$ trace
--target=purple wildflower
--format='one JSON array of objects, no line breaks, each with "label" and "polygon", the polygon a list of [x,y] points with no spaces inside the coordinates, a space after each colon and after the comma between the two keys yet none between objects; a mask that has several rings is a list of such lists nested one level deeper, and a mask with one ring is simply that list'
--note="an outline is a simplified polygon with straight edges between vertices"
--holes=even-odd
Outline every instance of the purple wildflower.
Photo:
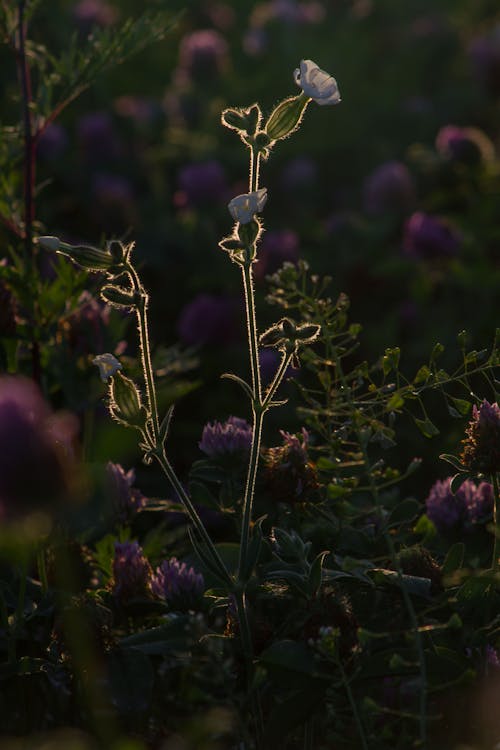
[{"label": "purple wildflower", "polygon": [[318,173],[318,169],[316,163],[308,157],[303,156],[295,158],[288,163],[283,170],[282,183],[284,189],[290,191],[309,189],[317,181]]},{"label": "purple wildflower", "polygon": [[470,479],[465,480],[454,495],[451,490],[451,476],[443,480],[437,480],[431,489],[426,501],[426,511],[429,518],[434,524],[439,532],[445,534],[450,531],[458,529],[470,530],[477,524],[482,522],[490,517],[493,507],[493,492],[490,484],[483,482],[478,486]]},{"label": "purple wildflower", "polygon": [[445,220],[420,211],[414,213],[405,224],[403,243],[403,251],[409,257],[417,259],[428,260],[439,258],[452,257],[457,254],[461,240],[459,233]]},{"label": "purple wildflower", "polygon": [[196,573],[194,569],[172,557],[168,560],[164,560],[157,569],[152,581],[153,594],[159,598],[165,599],[172,609],[183,611],[199,608],[205,587],[204,579],[202,573]]},{"label": "purple wildflower", "polygon": [[113,570],[112,592],[121,603],[126,603],[131,599],[151,596],[153,575],[150,565],[137,541],[127,541],[122,543],[115,542],[115,552],[112,566]]},{"label": "purple wildflower", "polygon": [[181,41],[179,59],[180,73],[186,75],[193,80],[204,80],[212,78],[220,74],[228,67],[228,45],[224,37],[217,31],[213,29],[201,29],[193,32],[185,36]]},{"label": "purple wildflower", "polygon": [[239,454],[250,450],[252,439],[252,428],[245,420],[234,416],[230,416],[227,421],[223,423],[216,421],[205,425],[199,447],[205,454],[212,457]]},{"label": "purple wildflower", "polygon": [[177,196],[177,202],[179,202],[179,197],[183,197],[185,202],[191,207],[200,207],[222,201],[226,198],[227,188],[227,183],[225,173],[223,168],[219,162],[215,160],[211,160],[203,163],[189,164],[180,171],[178,179],[179,186],[182,196]]},{"label": "purple wildflower", "polygon": [[93,112],[83,116],[79,121],[78,126],[78,138],[85,153],[86,158],[95,161],[109,160],[117,156],[119,150],[115,131],[111,117],[107,112]]},{"label": "purple wildflower", "polygon": [[103,0],[81,0],[73,7],[73,15],[82,32],[89,33],[94,25],[105,27],[113,25],[118,17],[117,10]]},{"label": "purple wildflower", "polygon": [[[259,349],[259,359],[261,378],[264,385],[266,385],[270,383],[274,377],[278,368],[281,358],[277,350],[272,348]],[[284,380],[295,376],[299,371],[289,365],[284,376]]]},{"label": "purple wildflower", "polygon": [[255,268],[255,274],[256,278],[263,279],[265,275],[274,273],[286,262],[296,263],[299,258],[299,239],[296,233],[290,230],[284,230],[272,231],[265,233],[258,252],[258,262]]},{"label": "purple wildflower", "polygon": [[37,141],[37,152],[41,159],[48,161],[54,161],[60,158],[68,147],[68,136],[64,127],[58,123],[51,123],[42,132]]},{"label": "purple wildflower", "polygon": [[396,161],[389,161],[376,168],[366,179],[364,185],[364,205],[366,212],[372,215],[380,215],[391,212],[403,213],[409,210],[415,202],[416,193],[414,181],[410,172],[404,163]]},{"label": "purple wildflower", "polygon": [[500,25],[497,25],[486,34],[473,40],[469,48],[469,55],[478,78],[488,92],[495,96],[500,94]]},{"label": "purple wildflower", "polygon": [[474,404],[472,412],[472,418],[466,430],[466,439],[462,441],[463,449],[461,456],[461,461],[469,470],[481,473],[491,474],[500,471],[500,408],[496,402],[491,405],[485,398],[479,408]]},{"label": "purple wildflower", "polygon": [[469,127],[460,127],[452,125],[447,125],[438,132],[436,139],[436,148],[439,154],[447,159],[472,164],[477,163],[481,160],[490,161],[494,158],[494,146],[490,139],[480,129]]},{"label": "purple wildflower", "polygon": [[500,659],[499,655],[497,651],[493,646],[488,644],[485,649],[485,655],[487,664],[496,668],[500,668]]},{"label": "purple wildflower", "polygon": [[70,414],[53,414],[43,398],[36,384],[26,378],[15,376],[0,377],[0,505],[3,509],[3,514],[9,518],[40,508],[51,508],[65,496],[68,487],[73,458],[73,447],[79,427],[76,418]]},{"label": "purple wildflower", "polygon": [[135,481],[135,471],[131,468],[127,473],[120,464],[108,462],[106,468],[108,483],[113,502],[113,504],[120,522],[125,522],[136,513],[146,506],[146,498],[138,489],[132,487]]},{"label": "purple wildflower", "polygon": [[235,301],[227,297],[218,296],[202,293],[197,296],[182,309],[177,325],[177,331],[182,342],[188,345],[194,345],[227,344],[235,338],[235,318],[236,306]]}]

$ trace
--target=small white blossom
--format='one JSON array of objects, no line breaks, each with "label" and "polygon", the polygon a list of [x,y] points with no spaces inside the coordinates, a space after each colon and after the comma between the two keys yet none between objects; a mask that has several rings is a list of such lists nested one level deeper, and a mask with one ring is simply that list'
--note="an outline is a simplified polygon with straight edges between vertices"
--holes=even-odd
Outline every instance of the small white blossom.
[{"label": "small white blossom", "polygon": [[228,205],[229,212],[234,219],[241,224],[249,223],[253,218],[254,214],[261,212],[267,200],[267,188],[262,189],[246,194],[239,195],[232,199]]},{"label": "small white blossom", "polygon": [[108,378],[115,374],[118,370],[122,369],[122,364],[110,353],[105,353],[95,357],[92,361],[99,369],[99,373],[102,381],[107,382]]},{"label": "small white blossom", "polygon": [[294,78],[297,85],[301,87],[305,95],[312,99],[320,105],[333,105],[339,103],[341,99],[337,83],[335,79],[316,65],[312,60],[302,60],[300,64],[300,68],[294,71]]}]

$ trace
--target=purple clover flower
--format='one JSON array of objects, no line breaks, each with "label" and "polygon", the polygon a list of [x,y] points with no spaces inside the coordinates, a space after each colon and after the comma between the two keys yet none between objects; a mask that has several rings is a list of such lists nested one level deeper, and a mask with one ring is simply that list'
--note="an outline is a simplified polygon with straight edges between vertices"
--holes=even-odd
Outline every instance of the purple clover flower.
[{"label": "purple clover flower", "polygon": [[299,239],[296,233],[291,230],[285,230],[272,231],[265,233],[261,244],[258,251],[258,262],[255,267],[255,277],[259,279],[263,279],[265,275],[272,274],[286,262],[296,263],[299,259]]},{"label": "purple clover flower", "polygon": [[177,332],[183,343],[189,346],[214,344],[219,346],[231,342],[235,335],[235,319],[236,305],[234,300],[227,297],[201,293],[185,306],[181,311],[177,325]]},{"label": "purple clover flower", "polygon": [[[185,202],[191,207],[201,207],[224,201],[227,196],[227,183],[225,173],[223,168],[219,162],[215,160],[211,160],[203,163],[189,164],[180,171],[178,178],[179,187]],[[179,196],[177,196],[177,202],[179,202]]]},{"label": "purple clover flower", "polygon": [[434,524],[439,532],[445,534],[450,531],[460,529],[467,531],[472,529],[476,525],[485,521],[490,517],[493,509],[493,489],[489,483],[483,482],[477,486],[471,479],[465,480],[454,495],[451,490],[451,476],[443,480],[437,480],[432,487],[426,501],[426,511],[429,518]]},{"label": "purple clover flower", "polygon": [[380,215],[391,212],[400,213],[405,213],[414,205],[416,196],[415,184],[411,174],[406,165],[398,161],[389,161],[376,168],[366,179],[364,185],[364,206],[367,213],[373,215]]},{"label": "purple clover flower", "polygon": [[106,469],[108,482],[113,502],[113,504],[120,522],[125,522],[138,512],[145,507],[147,501],[144,495],[136,488],[131,487],[135,481],[135,471],[131,468],[127,473],[120,464],[108,462]]},{"label": "purple clover flower", "polygon": [[73,7],[73,16],[83,32],[90,33],[92,26],[97,25],[104,27],[112,26],[118,18],[117,10],[103,0],[81,0]]},{"label": "purple clover flower", "polygon": [[444,158],[460,162],[472,164],[477,163],[482,160],[487,161],[491,161],[494,157],[494,147],[492,142],[481,130],[471,127],[461,127],[453,125],[447,125],[440,129],[436,138],[436,150]]},{"label": "purple clover flower", "polygon": [[97,162],[112,159],[117,156],[119,150],[115,131],[111,117],[107,112],[98,112],[89,113],[81,117],[78,124],[77,132],[78,138],[87,158]]},{"label": "purple clover flower", "polygon": [[150,565],[137,541],[128,541],[121,543],[115,541],[115,552],[112,566],[113,572],[112,593],[123,605],[134,598],[150,597],[152,593],[152,587],[153,573]]},{"label": "purple clover flower", "polygon": [[500,406],[496,403],[490,404],[485,398],[479,408],[474,404],[472,412],[472,418],[466,430],[467,437],[462,443],[464,447],[461,456],[461,461],[469,470],[488,474],[500,472]]},{"label": "purple clover flower", "polygon": [[205,588],[205,583],[202,573],[196,573],[192,567],[188,567],[184,562],[180,563],[177,558],[173,557],[168,560],[164,560],[161,565],[157,568],[152,580],[152,590],[154,595],[166,601],[172,609],[183,611],[199,608]]},{"label": "purple clover flower", "polygon": [[500,94],[500,24],[491,29],[488,33],[473,40],[469,48],[469,55],[477,77],[481,82],[486,90],[494,96]]},{"label": "purple clover flower", "polygon": [[77,418],[70,414],[53,414],[43,398],[36,384],[28,379],[18,376],[2,376],[0,380],[0,504],[3,516],[13,518],[36,509],[50,509],[63,499],[67,491],[74,457],[73,448],[79,428]]},{"label": "purple clover flower", "polygon": [[37,141],[37,152],[41,159],[48,161],[55,161],[61,157],[67,148],[68,144],[68,136],[64,127],[58,123],[54,122],[47,126],[40,135]]},{"label": "purple clover flower", "polygon": [[453,257],[457,254],[461,241],[461,236],[447,221],[438,217],[420,211],[414,213],[408,220],[405,225],[403,243],[403,251],[409,257],[424,260]]},{"label": "purple clover flower", "polygon": [[210,79],[222,73],[228,67],[228,45],[221,33],[213,29],[203,29],[192,32],[182,39],[180,46],[179,60],[180,74],[195,80],[205,80]]},{"label": "purple clover flower", "polygon": [[317,182],[318,176],[318,168],[316,163],[309,157],[303,156],[292,159],[285,167],[283,171],[282,182],[283,189],[289,191],[304,190],[309,189]]},{"label": "purple clover flower", "polygon": [[216,421],[205,425],[199,447],[205,454],[212,458],[214,457],[238,454],[249,451],[251,446],[252,438],[252,428],[245,420],[234,416],[230,416],[227,421],[223,423]]}]

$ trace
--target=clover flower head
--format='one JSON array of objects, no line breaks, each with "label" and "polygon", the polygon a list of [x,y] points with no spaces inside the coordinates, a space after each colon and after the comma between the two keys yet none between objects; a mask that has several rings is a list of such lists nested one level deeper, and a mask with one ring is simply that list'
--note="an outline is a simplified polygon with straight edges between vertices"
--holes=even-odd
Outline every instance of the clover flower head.
[{"label": "clover flower head", "polygon": [[135,541],[128,541],[121,543],[115,541],[115,552],[113,562],[113,576],[112,591],[116,598],[125,603],[130,599],[150,596],[152,591],[152,569],[139,544]]},{"label": "clover flower head", "polygon": [[114,506],[118,517],[121,522],[125,522],[132,516],[146,506],[146,497],[136,488],[131,487],[135,481],[135,471],[131,468],[127,473],[120,464],[108,462],[106,469],[108,482]]},{"label": "clover flower head", "polygon": [[157,569],[152,581],[152,589],[155,596],[165,600],[172,607],[184,611],[188,609],[194,609],[199,604],[205,588],[205,582],[202,574],[195,571],[192,567],[188,567],[185,562],[180,563],[177,558],[173,557],[168,560],[164,560]]},{"label": "clover flower head", "polygon": [[104,353],[106,354],[98,355],[91,360],[98,368],[100,377],[103,382],[107,382],[109,378],[114,375],[117,371],[122,369],[121,363],[110,353]]},{"label": "clover flower head", "polygon": [[320,105],[331,105],[338,104],[341,100],[340,94],[336,80],[326,72],[319,68],[317,64],[310,60],[302,60],[299,68],[294,71],[294,78],[297,85],[301,87],[305,95]]},{"label": "clover flower head", "polygon": [[210,457],[239,454],[250,450],[252,439],[252,428],[245,420],[231,415],[226,422],[222,423],[216,421],[205,425],[199,447],[204,453]]},{"label": "clover flower head", "polygon": [[267,200],[267,189],[263,188],[253,192],[239,195],[232,199],[228,205],[229,211],[234,220],[242,224],[246,224],[252,221],[255,214],[261,212]]},{"label": "clover flower head", "polygon": [[500,406],[496,403],[490,404],[485,398],[479,408],[473,405],[472,418],[466,430],[466,438],[462,441],[463,449],[461,456],[461,461],[469,470],[489,474],[500,471]]},{"label": "clover flower head", "polygon": [[444,534],[455,529],[461,529],[468,532],[476,525],[488,519],[491,515],[493,507],[493,493],[492,486],[488,483],[484,482],[477,485],[470,479],[465,480],[455,494],[452,493],[451,486],[452,476],[442,480],[437,480],[432,487],[426,500],[426,509],[427,515],[440,533]]}]

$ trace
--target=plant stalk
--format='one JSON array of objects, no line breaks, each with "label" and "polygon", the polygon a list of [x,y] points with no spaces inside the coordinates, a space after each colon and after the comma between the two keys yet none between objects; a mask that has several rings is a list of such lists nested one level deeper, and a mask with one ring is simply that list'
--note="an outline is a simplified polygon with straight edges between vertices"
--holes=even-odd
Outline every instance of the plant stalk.
[{"label": "plant stalk", "polygon": [[493,570],[495,571],[499,569],[500,548],[500,538],[499,517],[500,513],[499,509],[500,503],[500,486],[498,474],[497,472],[492,472],[491,476],[491,480],[494,492],[493,518],[494,532],[494,541],[492,565]]}]

